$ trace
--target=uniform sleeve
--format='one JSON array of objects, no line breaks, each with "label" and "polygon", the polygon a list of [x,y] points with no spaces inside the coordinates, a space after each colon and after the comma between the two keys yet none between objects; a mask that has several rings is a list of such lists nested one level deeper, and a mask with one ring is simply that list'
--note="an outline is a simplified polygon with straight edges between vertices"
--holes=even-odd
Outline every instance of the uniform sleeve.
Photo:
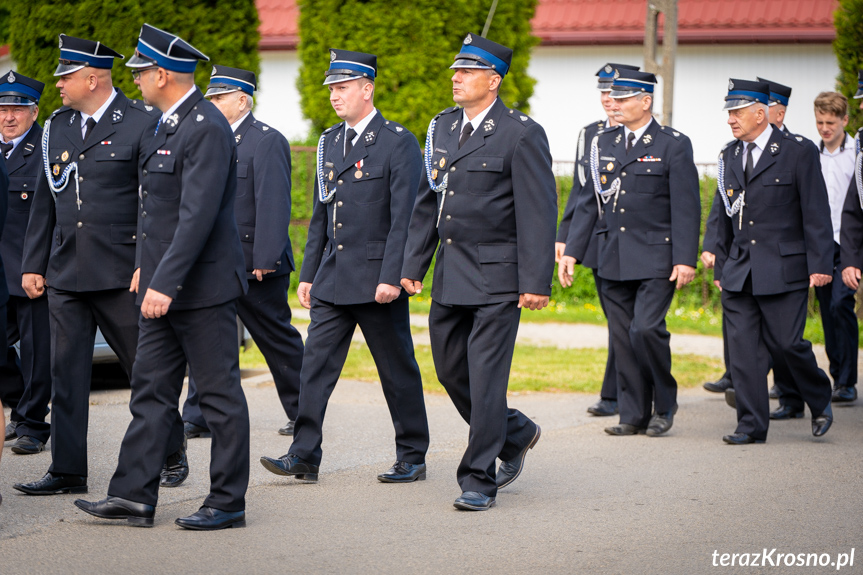
[{"label": "uniform sleeve", "polygon": [[532,124],[523,131],[514,149],[511,171],[515,211],[518,257],[519,294],[550,295],[552,277],[554,269],[554,246],[557,212],[557,194],[548,142],[544,131],[539,124]]},{"label": "uniform sleeve", "polygon": [[812,142],[806,142],[795,168],[804,226],[804,236],[806,244],[807,260],[809,274],[819,274],[832,275],[834,255],[834,242],[828,195],[820,165],[820,155],[817,147]]},{"label": "uniform sleeve", "polygon": [[[573,180],[573,184],[564,211],[559,227],[556,242],[566,243],[570,227],[576,207],[577,198],[581,191],[582,187],[579,176],[579,167],[583,156],[577,149],[574,167]],[[578,142],[582,142],[585,137],[586,128],[582,128],[579,134]]]},{"label": "uniform sleeve", "polygon": [[[722,270],[727,259],[733,238],[733,233],[731,229],[731,218],[726,216],[722,202],[718,195],[719,191],[717,189],[708,219],[708,226],[713,222],[712,233],[712,252],[715,256],[714,271],[713,277],[716,281],[721,280]],[[707,241],[705,238],[705,250],[707,250]]]},{"label": "uniform sleeve", "polygon": [[47,271],[48,261],[51,249],[53,231],[56,223],[56,215],[54,202],[44,169],[40,169],[36,192],[33,197],[28,224],[25,236],[22,260],[22,273],[34,273],[44,276]]},{"label": "uniform sleeve", "polygon": [[715,254],[716,250],[715,245],[717,241],[717,236],[720,217],[723,215],[723,207],[717,193],[714,196],[714,200],[705,225],[705,231],[702,243],[702,251],[710,252]]},{"label": "uniform sleeve", "polygon": [[187,275],[201,255],[214,226],[222,204],[228,200],[224,196],[232,164],[236,163],[236,153],[233,140],[220,125],[211,122],[207,122],[196,127],[185,144],[182,160],[181,193],[178,222],[171,242],[155,271],[149,287],[172,298],[177,298],[178,289],[185,281]]},{"label": "uniform sleeve", "polygon": [[319,200],[319,187],[317,174],[315,171],[314,199],[313,214],[310,222],[299,281],[312,284],[321,262],[324,248],[327,242],[327,206]]},{"label": "uniform sleeve", "polygon": [[253,246],[253,269],[277,270],[283,265],[291,266],[290,261],[281,261],[289,240],[289,229],[291,214],[291,166],[290,147],[285,137],[276,131],[264,136],[257,146],[254,157],[255,239]]},{"label": "uniform sleeve", "polygon": [[840,235],[840,269],[843,270],[848,267],[863,269],[863,254],[861,254],[861,246],[863,246],[863,210],[860,203],[856,180],[852,176],[844,204],[841,218]]},{"label": "uniform sleeve", "polygon": [[379,283],[395,286],[399,286],[403,268],[405,251],[412,210],[415,202],[422,172],[422,160],[418,142],[414,136],[406,134],[400,137],[396,136],[400,141],[395,144],[390,161],[390,214],[391,220],[379,279]]},{"label": "uniform sleeve", "polygon": [[423,165],[418,186],[418,191],[411,215],[401,277],[417,281],[422,281],[428,270],[435,251],[439,242],[439,237],[437,228],[438,194],[432,190],[428,183],[426,168]]},{"label": "uniform sleeve", "polygon": [[688,137],[683,136],[669,149],[672,153],[668,163],[669,169],[669,186],[671,210],[672,265],[685,265],[695,267],[697,262],[701,219],[700,192],[698,174],[693,158],[692,146]]},{"label": "uniform sleeve", "polygon": [[564,254],[575,258],[579,263],[583,260],[599,216],[599,208],[597,204],[592,176],[588,174],[588,179],[580,190],[576,203],[572,220],[567,237],[566,246]]}]

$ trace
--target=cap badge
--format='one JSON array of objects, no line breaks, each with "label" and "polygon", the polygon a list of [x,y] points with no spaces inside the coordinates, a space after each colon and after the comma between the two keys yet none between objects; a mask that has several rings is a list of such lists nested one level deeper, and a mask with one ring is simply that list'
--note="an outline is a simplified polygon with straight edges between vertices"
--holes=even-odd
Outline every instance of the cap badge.
[{"label": "cap badge", "polygon": [[472,36],[473,35],[469,34],[465,37],[464,44],[471,44],[472,42]]},{"label": "cap badge", "polygon": [[10,72],[7,78],[8,83],[15,83],[16,79],[14,73],[10,71]]},{"label": "cap badge", "polygon": [[613,76],[615,80],[619,78],[620,77],[620,73],[619,70],[615,69],[614,74],[614,76]]},{"label": "cap badge", "polygon": [[217,73],[217,68],[214,66],[212,70],[211,76],[212,75],[216,75]]},{"label": "cap badge", "polygon": [[645,144],[649,144],[652,140],[652,136],[649,134],[645,134],[642,139],[643,143]]},{"label": "cap badge", "polygon": [[335,61],[337,57],[336,53],[335,51],[331,51],[330,54],[331,62]]},{"label": "cap badge", "polygon": [[734,88],[734,84],[732,80],[729,80],[728,89],[729,90],[733,90]]},{"label": "cap badge", "polygon": [[59,43],[58,41],[59,46],[57,47],[62,48],[63,46],[62,34],[59,38]]},{"label": "cap badge", "polygon": [[779,148],[779,144],[775,142],[771,144],[770,149],[771,153],[775,154],[778,150]]},{"label": "cap badge", "polygon": [[606,65],[604,68],[604,71],[609,74],[612,73],[613,69],[610,65]]}]

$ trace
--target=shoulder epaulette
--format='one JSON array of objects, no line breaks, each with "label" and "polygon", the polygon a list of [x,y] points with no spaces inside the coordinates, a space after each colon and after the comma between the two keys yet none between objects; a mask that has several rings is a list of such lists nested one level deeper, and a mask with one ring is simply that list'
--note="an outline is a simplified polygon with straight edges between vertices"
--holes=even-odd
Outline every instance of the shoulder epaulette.
[{"label": "shoulder epaulette", "polygon": [[666,126],[661,126],[659,132],[667,135],[679,140],[682,135],[682,133],[670,127]]},{"label": "shoulder epaulette", "polygon": [[387,120],[383,123],[388,129],[400,136],[408,132],[408,130],[403,126],[393,121]]},{"label": "shoulder epaulette", "polygon": [[784,138],[794,141],[799,145],[803,145],[806,139],[802,136],[796,134],[788,133],[783,132]]},{"label": "shoulder epaulette", "polygon": [[[276,130],[270,126],[256,119],[252,122],[251,126],[266,134],[272,132],[276,132]],[[323,133],[326,133],[331,130],[328,130]]]},{"label": "shoulder epaulette", "polygon": [[322,134],[322,136],[334,131],[335,130],[341,127],[344,123],[345,122],[340,122],[325,130]]},{"label": "shoulder epaulette", "polygon": [[136,99],[129,99],[129,106],[136,109],[143,111],[146,113],[151,115],[160,114],[161,112],[157,110],[153,105],[147,104],[142,100]]},{"label": "shoulder epaulette", "polygon": [[530,125],[536,123],[530,117],[518,110],[509,109],[507,116],[525,125]]},{"label": "shoulder epaulette", "polygon": [[438,119],[442,115],[461,110],[462,108],[458,106],[454,106],[445,109],[438,113],[434,118],[434,119]]},{"label": "shoulder epaulette", "polygon": [[56,110],[51,114],[50,119],[52,119],[58,115],[71,109],[72,108],[70,108],[66,106],[62,106]]},{"label": "shoulder epaulette", "polygon": [[739,140],[736,139],[734,139],[728,142],[724,145],[723,146],[721,151],[723,152],[733,145]]}]

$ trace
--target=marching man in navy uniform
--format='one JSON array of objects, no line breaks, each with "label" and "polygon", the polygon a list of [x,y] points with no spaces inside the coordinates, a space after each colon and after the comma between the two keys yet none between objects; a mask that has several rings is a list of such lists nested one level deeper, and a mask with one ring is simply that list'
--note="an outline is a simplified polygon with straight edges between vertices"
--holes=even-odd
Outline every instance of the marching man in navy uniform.
[{"label": "marching man in navy uniform", "polygon": [[[34,193],[42,166],[41,127],[37,121],[39,100],[44,87],[43,83],[12,71],[0,77],[0,148],[5,158],[10,180],[10,200],[0,250],[6,273],[6,282],[10,296],[7,306],[7,340],[8,350],[6,366],[0,370],[0,387],[13,382],[24,388],[21,398],[12,412],[12,419],[18,423],[15,429],[16,440],[11,449],[14,454],[34,454],[42,451],[50,435],[50,423],[45,421],[51,396],[50,345],[49,313],[47,297],[29,298],[21,286],[21,263],[27,226]],[[20,361],[14,347],[15,342],[20,342]]]},{"label": "marching man in navy uniform", "polygon": [[594,138],[590,152],[590,176],[582,194],[595,197],[578,204],[585,214],[575,213],[562,263],[564,279],[571,277],[575,261],[583,254],[593,232],[592,226],[579,227],[580,222],[601,218],[598,251],[599,269],[618,373],[620,424],[604,429],[611,435],[662,435],[672,427],[676,406],[677,384],[671,372],[670,336],[664,323],[676,287],[680,289],[694,278],[700,227],[700,200],[698,178],[689,138],[669,127],[659,125],[652,117],[653,91],[657,80],[653,74],[627,69],[617,69],[613,81],[611,95],[616,101],[614,112],[622,126],[603,132]]},{"label": "marching man in navy uniform", "polygon": [[[53,384],[51,424],[52,464],[43,479],[13,487],[30,495],[87,492],[87,442],[89,399],[94,340],[97,326],[115,353],[127,375],[131,375],[138,340],[138,312],[133,292],[138,211],[138,162],[143,156],[158,119],[152,107],[137,100],[130,100],[112,85],[111,70],[115,58],[122,56],[100,42],[60,35],[60,59],[55,74],[64,106],[54,112],[45,126],[42,145],[46,154],[33,201],[25,239],[22,266],[22,286],[30,299],[42,297],[47,290],[51,336],[51,372]],[[165,442],[173,462],[168,486],[179,485],[188,475],[182,423],[178,410],[169,426],[170,435]]]},{"label": "marching man in navy uniform", "polygon": [[792,135],[784,121],[792,91],[791,87],[759,77],[756,77],[757,82],[768,84],[769,90],[768,117],[769,123],[775,126],[785,134]]},{"label": "marching man in navy uniform", "polygon": [[[596,73],[601,102],[608,118],[587,125],[581,129],[578,139],[573,184],[559,228],[555,246],[555,261],[559,262],[564,252],[569,231],[578,201],[594,201],[591,195],[580,193],[586,183],[589,171],[589,147],[594,138],[599,132],[619,125],[613,111],[614,99],[610,98],[611,87],[615,69],[627,69],[638,70],[639,67],[613,63],[608,63]],[[617,376],[611,337],[609,333],[608,357],[599,401],[586,410],[594,416],[611,416],[618,413],[618,403]],[[604,314],[605,307],[601,288],[602,278],[598,275],[597,246],[596,233],[591,233],[591,238],[587,245],[585,254],[576,258],[579,264],[592,270],[598,297]],[[564,268],[560,266],[558,273],[562,287],[569,287],[573,282],[562,274]],[[579,227],[587,227],[594,231],[599,219],[579,223]]]},{"label": "marching man in navy uniform", "polygon": [[[251,111],[257,78],[253,72],[219,65],[214,66],[206,96],[225,116],[232,128],[237,147],[237,190],[235,214],[242,243],[249,286],[249,292],[238,299],[238,314],[262,353],[273,376],[277,392],[289,422],[278,431],[283,435],[292,435],[297,414],[303,350],[302,336],[291,324],[292,314],[287,302],[287,291],[294,266],[289,230],[291,211],[291,161],[289,144],[281,133],[255,118]],[[200,409],[195,380],[190,376],[188,394],[183,413],[187,437],[195,437],[209,430]]]},{"label": "marching man in navy uniform", "polygon": [[768,124],[769,87],[767,83],[730,79],[725,106],[734,138],[720,152],[717,197],[712,210],[720,210],[716,241],[715,282],[722,290],[722,306],[727,327],[731,374],[736,389],[737,431],[723,437],[724,442],[735,445],[765,442],[769,421],[769,402],[767,384],[770,355],[787,366],[793,387],[812,412],[812,434],[820,437],[832,426],[831,383],[818,366],[810,343],[803,338],[809,287],[829,284],[833,267],[833,234],[827,192],[821,173],[817,146],[800,136],[786,134]]},{"label": "marching man in navy uniform", "polygon": [[280,458],[261,457],[261,464],[271,472],[316,482],[321,459],[322,426],[327,403],[346,359],[354,329],[358,324],[374,358],[396,433],[396,463],[377,478],[384,483],[405,483],[426,478],[425,455],[430,441],[419,367],[415,359],[409,321],[408,298],[399,285],[410,214],[420,181],[421,157],[417,139],[403,126],[385,119],[373,104],[377,63],[374,55],[333,48],[324,83],[330,90],[330,102],[342,121],[324,132],[319,141],[316,197],[298,289],[299,303],[312,311],[302,368],[299,411],[293,442],[288,453]]},{"label": "marching man in navy uniform", "polygon": [[[462,106],[445,109],[432,120],[426,141],[424,174],[412,216],[402,273],[402,285],[410,295],[421,293],[423,279],[436,253],[429,326],[432,352],[437,376],[470,429],[468,447],[456,472],[462,495],[453,502],[456,509],[483,511],[495,505],[497,491],[513,482],[521,474],[526,454],[540,439],[541,428],[521,412],[507,407],[506,393],[521,309],[539,310],[548,305],[554,266],[554,237],[557,211],[555,186],[547,138],[541,126],[520,112],[506,107],[497,94],[511,63],[513,50],[479,36],[468,33],[453,65],[453,100]],[[497,458],[503,463],[495,470]]]},{"label": "marching man in navy uniform", "polygon": [[97,502],[75,501],[77,507],[100,518],[123,519],[135,526],[152,526],[158,494],[160,472],[183,384],[186,363],[197,378],[201,408],[212,433],[209,494],[197,513],[175,520],[179,526],[199,531],[245,526],[245,497],[249,475],[249,423],[247,403],[241,387],[236,332],[236,301],[247,289],[246,273],[234,212],[236,189],[237,152],[230,126],[221,112],[203,96],[194,83],[196,61],[209,58],[178,37],[144,23],[135,55],[129,62],[145,101],[164,112],[140,164],[141,182],[136,281],[137,301],[141,308],[139,344],[132,376],[130,409],[133,417],[122,443],[117,468],[109,485],[107,498]]}]

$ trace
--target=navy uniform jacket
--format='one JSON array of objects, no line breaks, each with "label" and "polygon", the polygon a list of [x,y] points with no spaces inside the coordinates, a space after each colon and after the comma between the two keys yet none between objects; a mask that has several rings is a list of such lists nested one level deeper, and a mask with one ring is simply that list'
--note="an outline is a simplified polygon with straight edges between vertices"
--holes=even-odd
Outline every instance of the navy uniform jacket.
[{"label": "navy uniform jacket", "polygon": [[6,161],[6,165],[9,175],[9,198],[8,209],[0,247],[0,251],[6,275],[6,282],[10,296],[27,297],[22,285],[21,271],[24,242],[32,203],[42,165],[41,141],[42,129],[38,122],[34,124]]},{"label": "navy uniform jacket", "polygon": [[235,214],[242,244],[248,278],[254,277],[251,272],[255,269],[276,270],[266,277],[286,275],[295,269],[289,233],[289,227],[291,215],[291,164],[290,147],[285,137],[278,131],[259,121],[250,112],[234,133],[237,149],[237,192],[235,206]]},{"label": "navy uniform jacket", "polygon": [[21,272],[44,275],[52,288],[75,292],[128,288],[135,268],[138,179],[138,163],[155,128],[157,117],[154,109],[137,100],[130,100],[119,91],[85,143],[82,138],[79,112],[63,106],[52,115],[48,148],[50,170],[59,176],[70,162],[77,162],[81,205],[79,211],[76,201],[75,171],[70,172],[68,186],[53,199],[43,168],[40,174],[26,235]]},{"label": "navy uniform jacket", "polygon": [[234,207],[237,185],[237,153],[233,134],[223,114],[196,89],[168,120],[160,124],[141,161],[141,208],[137,249],[137,264],[141,271],[137,302],[140,306],[148,287],[172,298],[171,309],[184,310],[216,306],[241,296],[247,289],[245,266],[234,214]]},{"label": "navy uniform jacket", "polygon": [[[852,176],[843,209],[840,230],[840,266],[842,270],[848,267],[863,269],[863,209],[861,205],[860,194],[863,190],[859,190],[856,175],[859,164],[855,163],[855,171]],[[863,127],[857,133],[855,145],[863,138]],[[860,162],[862,158],[858,155],[855,162]]]},{"label": "navy uniform jacket", "polygon": [[410,216],[420,179],[421,167],[421,153],[415,136],[399,124],[387,120],[377,111],[347,157],[343,157],[344,123],[340,123],[325,132],[323,167],[324,185],[329,189],[337,188],[334,199],[326,204],[320,203],[316,181],[314,210],[310,225],[299,281],[312,283],[311,297],[338,305],[348,305],[374,302],[376,289],[380,283],[400,287],[401,271]]},{"label": "navy uniform jacket", "polygon": [[[558,229],[557,242],[566,243],[572,220],[577,209],[578,201],[595,201],[592,193],[581,196],[590,172],[589,160],[591,143],[596,134],[606,128],[606,120],[601,120],[587,125],[581,129],[578,140],[572,188],[567,203],[565,210]],[[578,259],[578,263],[586,267],[597,269],[597,242],[595,233],[591,235],[583,257]],[[580,214],[584,214],[584,210],[578,210]]]},{"label": "navy uniform jacket", "polygon": [[[8,194],[9,178],[6,166],[6,162],[0,157],[0,237],[2,237],[5,220],[5,216],[7,209],[9,192]],[[9,298],[9,292],[4,282],[0,282],[0,305],[5,305]],[[0,320],[0,325],[5,326],[5,314]],[[2,259],[0,259],[0,268],[3,267]],[[5,271],[0,276],[5,278]]]},{"label": "navy uniform jacket", "polygon": [[738,140],[731,141],[723,150],[725,192],[732,205],[744,188],[746,192],[741,226],[740,216],[727,217],[721,200],[714,200],[713,210],[721,210],[717,232],[714,278],[721,280],[721,288],[741,292],[745,281],[751,272],[752,291],[753,295],[770,295],[808,288],[810,274],[832,275],[834,252],[833,232],[826,187],[821,173],[818,147],[807,139],[772,128],[768,143],[755,166],[749,184],[744,186],[743,154],[746,143]]},{"label": "navy uniform jacket", "polygon": [[[431,162],[435,183],[439,185],[448,173],[448,186],[444,196],[431,190],[424,170],[412,218],[402,277],[418,281],[423,279],[437,248],[431,298],[444,305],[482,305],[519,300],[519,294],[549,295],[554,265],[554,245],[557,214],[556,190],[547,138],[541,126],[519,111],[508,109],[498,98],[481,124],[459,150],[458,146],[463,112],[461,108],[449,108],[437,116]],[[435,227],[442,200],[439,225]]]},{"label": "navy uniform jacket", "polygon": [[[585,224],[600,215],[596,233],[599,237],[598,254],[598,272],[601,278],[616,281],[669,278],[675,265],[696,266],[700,228],[700,196],[698,176],[689,138],[677,131],[652,121],[628,154],[625,149],[625,130],[620,126],[605,131],[598,136],[600,187],[607,190],[616,178],[622,179],[618,198],[612,197],[599,213],[596,199],[579,203],[586,215],[576,213],[570,231],[565,254],[581,260],[589,242],[592,229]],[[593,195],[595,184],[591,175],[585,187],[585,194]]]}]

